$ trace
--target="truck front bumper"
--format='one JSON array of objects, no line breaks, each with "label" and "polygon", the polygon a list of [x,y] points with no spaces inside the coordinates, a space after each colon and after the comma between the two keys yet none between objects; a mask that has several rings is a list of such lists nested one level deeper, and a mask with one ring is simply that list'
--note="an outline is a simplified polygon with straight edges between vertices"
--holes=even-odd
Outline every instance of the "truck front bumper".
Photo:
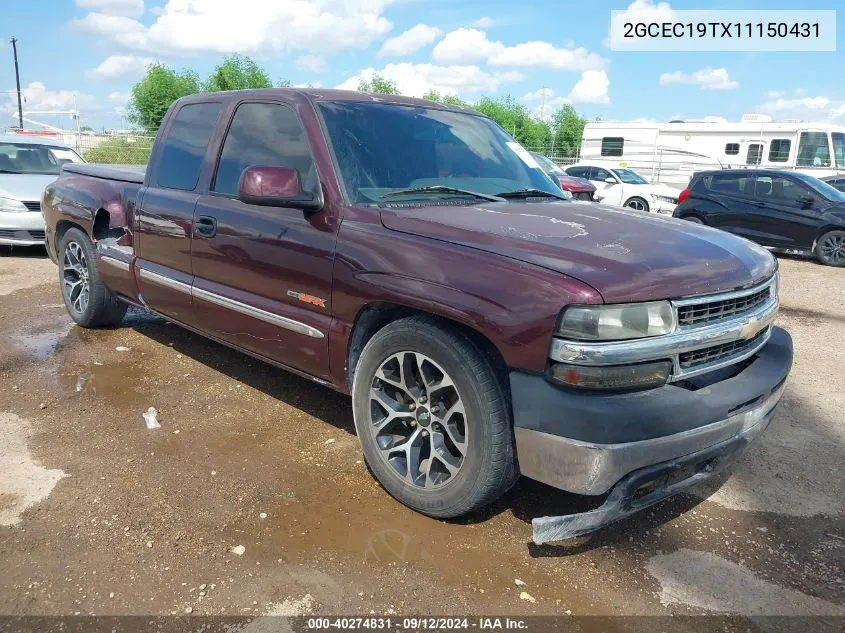
[{"label": "truck front bumper", "polygon": [[[517,455],[522,474],[560,489],[583,495],[601,495],[611,491],[603,507],[581,515],[570,515],[570,533],[565,538],[589,532],[626,514],[665,497],[716,472],[710,451],[716,450],[722,463],[745,447],[765,429],[782,397],[784,383],[792,364],[792,338],[781,328],[773,328],[771,339],[738,374],[695,390],[675,383],[648,391],[612,394],[589,393],[554,386],[541,376],[512,371],[510,378],[514,414]],[[646,495],[640,494],[644,476],[653,489]],[[689,476],[678,479],[674,472],[690,470]],[[640,500],[631,507],[633,497]]]}]

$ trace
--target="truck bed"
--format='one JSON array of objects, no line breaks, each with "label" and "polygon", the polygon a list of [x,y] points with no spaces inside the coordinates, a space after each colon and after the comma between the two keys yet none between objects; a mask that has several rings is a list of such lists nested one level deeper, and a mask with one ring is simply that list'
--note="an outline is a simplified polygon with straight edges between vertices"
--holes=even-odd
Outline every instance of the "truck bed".
[{"label": "truck bed", "polygon": [[77,164],[68,163],[63,166],[63,172],[78,174],[87,176],[97,178],[136,184],[143,184],[146,169],[146,165],[115,165],[76,163]]}]

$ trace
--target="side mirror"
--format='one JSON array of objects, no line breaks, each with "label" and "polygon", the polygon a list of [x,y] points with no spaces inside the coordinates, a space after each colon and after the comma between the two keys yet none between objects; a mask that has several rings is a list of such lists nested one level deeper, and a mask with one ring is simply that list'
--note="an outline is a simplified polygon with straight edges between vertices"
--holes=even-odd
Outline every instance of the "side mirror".
[{"label": "side mirror", "polygon": [[616,184],[616,179],[612,177],[607,177],[604,181],[605,183],[610,184]]},{"label": "side mirror", "polygon": [[302,190],[300,173],[297,169],[288,167],[275,166],[253,165],[244,170],[239,180],[238,199],[247,204],[294,208],[310,211],[319,211],[323,205],[322,195],[319,191],[317,195]]},{"label": "side mirror", "polygon": [[803,208],[811,207],[815,202],[815,198],[810,195],[804,195],[797,199],[798,204]]}]

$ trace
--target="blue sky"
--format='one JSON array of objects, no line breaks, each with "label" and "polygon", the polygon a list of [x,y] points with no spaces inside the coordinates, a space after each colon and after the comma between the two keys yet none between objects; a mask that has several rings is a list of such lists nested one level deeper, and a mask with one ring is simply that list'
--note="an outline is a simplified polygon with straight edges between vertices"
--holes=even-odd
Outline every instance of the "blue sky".
[{"label": "blue sky", "polygon": [[715,8],[746,9],[835,9],[837,3],[736,0],[732,2],[627,0],[621,2],[536,0],[532,3],[492,0],[35,0],[4,3],[0,50],[0,129],[14,122],[14,73],[9,36],[18,37],[22,84],[31,118],[69,127],[68,117],[36,114],[40,111],[79,109],[84,123],[97,127],[125,127],[122,114],[129,91],[150,61],[161,61],[177,68],[191,67],[204,76],[228,53],[248,54],[266,68],[273,79],[329,87],[357,85],[358,79],[378,72],[396,81],[405,94],[421,95],[429,87],[473,101],[484,95],[512,95],[539,113],[545,96],[545,113],[568,101],[588,118],[664,120],[718,115],[736,121],[745,112],[763,112],[778,118],[845,121],[845,88],[841,82],[843,37],[838,29],[837,52],[714,53],[710,52],[613,52],[607,47],[611,10],[629,10],[633,16],[656,15],[672,10]]}]

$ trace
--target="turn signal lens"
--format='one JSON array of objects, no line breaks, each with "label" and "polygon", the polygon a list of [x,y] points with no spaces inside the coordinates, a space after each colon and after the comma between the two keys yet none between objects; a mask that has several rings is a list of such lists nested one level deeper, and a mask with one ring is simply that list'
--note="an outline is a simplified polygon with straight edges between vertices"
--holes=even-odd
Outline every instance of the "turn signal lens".
[{"label": "turn signal lens", "polygon": [[662,386],[667,382],[673,366],[669,360],[632,365],[610,366],[581,366],[561,363],[550,365],[549,376],[552,381],[567,386],[585,389],[602,390],[623,390],[652,388]]}]

